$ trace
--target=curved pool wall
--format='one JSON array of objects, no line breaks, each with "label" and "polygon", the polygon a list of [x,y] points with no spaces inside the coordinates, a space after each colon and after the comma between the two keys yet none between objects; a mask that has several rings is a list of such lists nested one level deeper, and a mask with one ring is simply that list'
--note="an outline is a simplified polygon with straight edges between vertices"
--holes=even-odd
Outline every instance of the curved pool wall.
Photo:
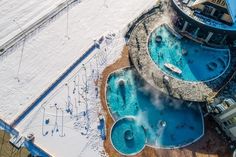
[{"label": "curved pool wall", "polygon": [[[128,116],[134,116],[138,123],[144,127],[146,131],[147,141],[146,145],[158,148],[177,148],[185,146],[190,144],[194,142],[204,135],[204,128],[202,115],[200,107],[196,104],[189,104],[180,100],[174,99],[162,94],[158,90],[154,89],[143,80],[137,75],[135,69],[127,68],[126,69],[117,71],[111,74],[108,79],[107,85],[107,89],[106,94],[107,102],[110,112],[115,120]],[[125,94],[125,99],[120,92],[119,81],[124,81],[125,85]],[[158,124],[162,121],[164,121],[166,125],[164,127]]]},{"label": "curved pool wall", "polygon": [[134,117],[128,116],[130,117],[125,117],[120,119],[112,126],[111,133],[111,142],[113,146],[120,154],[127,155],[134,155],[142,151],[145,146],[146,140],[145,130],[144,130],[143,126],[138,124]]},{"label": "curved pool wall", "polygon": [[[149,54],[154,63],[165,73],[171,76],[181,80],[198,82],[199,81],[207,82],[208,81],[213,80],[222,75],[227,69],[229,65],[230,61],[230,51],[226,49],[217,49],[213,48],[205,47],[193,41],[184,38],[180,39],[175,36],[165,25],[161,25],[154,30],[150,35],[148,41],[148,46]],[[181,75],[175,73],[171,71],[164,66],[165,63],[170,63],[178,68],[182,71]],[[159,42],[156,41],[157,37],[161,37],[162,40]]]}]

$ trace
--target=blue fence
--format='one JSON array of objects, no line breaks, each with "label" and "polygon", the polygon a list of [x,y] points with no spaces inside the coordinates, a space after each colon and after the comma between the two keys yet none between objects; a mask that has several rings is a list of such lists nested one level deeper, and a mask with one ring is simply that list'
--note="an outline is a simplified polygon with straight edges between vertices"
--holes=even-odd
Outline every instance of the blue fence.
[{"label": "blue fence", "polygon": [[13,127],[14,127],[19,124],[22,120],[23,119],[40,103],[54,88],[64,79],[65,79],[65,77],[69,75],[70,72],[76,68],[76,66],[77,66],[93,52],[99,45],[95,43],[76,61],[58,78],[55,82],[40,95],[25,111],[15,119],[11,125]]},{"label": "blue fence", "polygon": [[[49,157],[50,155],[48,154],[40,148],[33,143],[29,141],[26,141],[25,139],[24,144],[24,145],[28,150],[31,154],[31,155],[36,156]],[[0,120],[0,128],[2,129],[9,134],[14,136],[18,136],[19,134],[20,133],[11,126],[6,123],[1,119]]]},{"label": "blue fence", "polygon": [[[13,128],[20,123],[33,109],[55,88],[58,84],[62,82],[62,80],[66,78],[78,65],[92,53],[95,49],[99,47],[100,46],[96,43],[94,43],[85,53],[68,68],[62,75],[37,98],[26,110],[13,121],[10,125],[6,123],[1,119],[0,120],[0,128],[1,128],[8,133],[12,135],[17,136],[19,135],[19,132]],[[25,141],[24,144],[24,145],[30,152],[33,156],[41,156],[46,157],[51,155],[48,154],[40,148],[33,143],[29,141]]]}]

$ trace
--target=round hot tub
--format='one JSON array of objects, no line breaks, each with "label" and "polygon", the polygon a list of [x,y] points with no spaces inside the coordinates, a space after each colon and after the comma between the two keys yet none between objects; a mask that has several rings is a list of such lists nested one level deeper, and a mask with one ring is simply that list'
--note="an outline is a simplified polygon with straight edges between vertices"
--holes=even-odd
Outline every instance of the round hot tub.
[{"label": "round hot tub", "polygon": [[145,147],[146,139],[145,131],[143,127],[137,123],[135,119],[131,117],[124,117],[116,122],[113,126],[111,130],[111,141],[113,145],[114,148],[120,153],[124,155],[134,155],[138,153]]}]

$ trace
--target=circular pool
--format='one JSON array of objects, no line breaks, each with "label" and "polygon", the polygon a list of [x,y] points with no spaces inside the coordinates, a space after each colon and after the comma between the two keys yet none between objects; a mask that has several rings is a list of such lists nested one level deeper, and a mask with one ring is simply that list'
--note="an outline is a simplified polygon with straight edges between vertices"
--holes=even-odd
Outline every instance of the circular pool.
[{"label": "circular pool", "polygon": [[120,153],[126,155],[134,155],[138,153],[144,148],[146,140],[146,137],[144,128],[136,122],[134,118],[130,117],[124,117],[116,122],[113,126],[111,130],[111,141],[114,148]]},{"label": "circular pool", "polygon": [[225,72],[229,64],[230,60],[230,54],[229,50],[225,49],[219,49],[211,48],[200,45],[200,44],[184,38],[181,39],[177,37],[170,31],[169,27],[165,25],[161,25],[154,30],[150,35],[149,39],[148,46],[149,53],[151,58],[158,67],[165,73],[171,76],[182,80],[189,81],[205,81],[203,82],[209,81],[215,79],[221,75]]}]

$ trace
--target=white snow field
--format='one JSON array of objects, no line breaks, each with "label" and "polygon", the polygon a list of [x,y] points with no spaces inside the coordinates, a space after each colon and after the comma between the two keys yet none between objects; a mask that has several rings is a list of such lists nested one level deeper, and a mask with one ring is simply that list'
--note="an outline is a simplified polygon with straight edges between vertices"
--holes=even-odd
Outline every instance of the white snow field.
[{"label": "white snow field", "polygon": [[26,136],[31,133],[35,134],[35,139],[34,143],[51,155],[57,157],[79,157],[77,156],[86,157],[93,157],[106,156],[103,146],[103,142],[100,131],[98,128],[99,124],[99,117],[105,117],[100,103],[99,92],[99,87],[96,82],[101,76],[102,72],[106,66],[114,62],[120,55],[125,42],[121,34],[110,33],[105,37],[99,49],[95,49],[93,53],[90,55],[78,66],[37,106],[16,128],[22,135]]},{"label": "white snow field", "polygon": [[[145,10],[151,7],[157,1],[153,0],[84,0],[70,9],[68,14],[65,13],[58,18],[32,37],[26,40],[24,45],[24,49],[22,49],[22,45],[18,45],[13,51],[3,55],[0,59],[0,118],[8,123],[12,123],[17,116],[21,113],[37,98],[76,60],[84,53],[93,42],[94,39],[98,39],[101,35],[107,32],[122,32],[129,22],[130,22]],[[4,15],[10,19],[18,15],[24,14],[25,10],[17,9],[19,11],[17,12],[9,14],[12,16]],[[32,3],[24,0],[14,0],[15,4],[21,3],[27,5],[23,3]],[[0,5],[0,10],[5,9],[4,4]],[[68,17],[68,38],[67,35],[67,15]],[[52,0],[49,3],[58,3],[58,1]],[[14,6],[13,0],[11,1],[13,6]]]},{"label": "white snow field", "polygon": [[66,0],[13,0],[1,0],[0,3],[0,45],[1,45],[13,37],[21,31],[20,29],[22,29],[26,28],[30,25],[49,12],[55,8],[60,4]]}]

